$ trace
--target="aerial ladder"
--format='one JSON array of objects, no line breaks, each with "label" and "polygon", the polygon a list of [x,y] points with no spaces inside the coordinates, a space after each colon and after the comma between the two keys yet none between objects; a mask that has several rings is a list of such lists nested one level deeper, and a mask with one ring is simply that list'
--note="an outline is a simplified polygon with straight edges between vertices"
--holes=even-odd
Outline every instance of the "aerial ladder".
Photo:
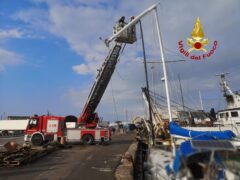
[{"label": "aerial ladder", "polygon": [[77,120],[78,126],[83,126],[87,128],[95,128],[99,120],[98,114],[95,111],[104,93],[114,71],[122,48],[123,44],[133,44],[136,40],[136,29],[135,25],[140,21],[142,17],[146,16],[149,13],[156,9],[158,2],[147,9],[141,13],[136,17],[132,17],[129,23],[125,23],[125,18],[124,16],[119,19],[115,27],[114,26],[114,31],[113,36],[105,40],[106,47],[110,47],[110,45],[113,41],[115,43],[112,49],[111,49],[100,70],[93,85],[83,110],[80,116]]},{"label": "aerial ladder", "polygon": [[[121,50],[121,48],[123,52],[123,45],[125,48],[124,44],[128,43],[129,44],[133,44],[136,40],[136,36],[135,25],[134,25],[122,32],[115,40],[113,47],[110,49],[109,54],[106,58],[102,65],[102,66],[99,70],[98,74],[94,83],[91,89],[86,103],[82,112],[80,116],[77,120],[77,122],[79,126],[83,126],[87,128],[94,128],[97,126],[99,119],[98,115],[95,111],[107,87],[109,83],[118,61]],[[123,28],[128,24],[124,21],[126,17],[122,16],[118,21],[115,27],[114,28],[114,32],[115,34]]]},{"label": "aerial ladder", "polygon": [[122,46],[122,44],[118,43],[116,43],[112,49],[111,49],[109,54],[105,60],[100,70],[92,87],[86,103],[82,112],[79,118],[78,119],[78,124],[86,126],[88,128],[94,128],[96,127],[99,120],[98,115],[95,111],[101,99],[110,80],[115,68],[118,61],[118,60]]},{"label": "aerial ladder", "polygon": [[133,44],[136,40],[136,29],[135,25],[145,16],[154,10],[156,15],[156,8],[159,3],[158,2],[147,9],[141,13],[136,17],[131,17],[131,21],[129,23],[125,23],[125,16],[121,17],[118,22],[114,28],[114,32],[113,36],[105,40],[106,47],[110,47],[111,41],[115,43],[112,49],[111,49],[100,70],[93,85],[89,95],[87,101],[81,114],[77,119],[77,123],[80,127],[93,128],[93,130],[97,126],[99,119],[98,115],[95,111],[104,93],[114,71],[122,48],[123,44]]}]

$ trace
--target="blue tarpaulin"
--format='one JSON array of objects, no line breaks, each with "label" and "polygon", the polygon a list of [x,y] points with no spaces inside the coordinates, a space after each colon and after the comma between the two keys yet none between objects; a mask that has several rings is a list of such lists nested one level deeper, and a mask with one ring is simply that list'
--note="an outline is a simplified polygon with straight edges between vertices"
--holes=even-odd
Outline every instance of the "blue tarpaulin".
[{"label": "blue tarpaulin", "polygon": [[[232,139],[237,136],[231,131],[230,130],[224,131],[194,131],[182,128],[178,124],[174,122],[170,122],[169,127],[171,135],[175,135],[187,137],[191,138],[195,140],[230,140]],[[191,156],[199,153],[203,153],[204,151],[202,151],[195,149],[191,146],[191,142],[189,140],[184,142],[180,145],[180,146],[176,151],[176,155],[174,160],[173,161],[172,166],[171,168],[169,164],[166,168],[166,169],[168,173],[173,172],[171,173],[177,174],[181,168],[182,164],[183,161],[187,162],[187,159]],[[219,156],[215,153],[215,162],[219,164],[221,164],[221,160]],[[222,179],[223,175],[223,172],[219,172],[219,179]],[[207,149],[205,152],[208,152]]]},{"label": "blue tarpaulin", "polygon": [[[236,136],[233,132],[229,130],[223,131],[194,131],[186,129],[181,127],[175,122],[170,122],[169,127],[171,136],[172,135],[176,135],[180,136],[193,138],[204,135],[207,137],[207,136],[215,138],[215,139],[230,140]],[[203,138],[202,140],[204,140]]]},{"label": "blue tarpaulin", "polygon": [[[167,172],[174,172],[172,173],[176,174],[180,171],[183,161],[187,162],[187,160],[190,156],[195,155],[199,153],[206,153],[210,151],[200,151],[193,148],[192,149],[191,142],[189,141],[184,141],[176,151],[176,155],[173,161],[172,168],[170,168],[169,164],[166,168]],[[220,156],[216,153],[214,157],[216,163],[220,165],[222,162]],[[218,172],[219,179],[221,179],[223,176],[223,172]],[[201,137],[199,140],[202,139]],[[211,139],[210,136],[209,139]],[[205,137],[204,138],[205,140]]]}]

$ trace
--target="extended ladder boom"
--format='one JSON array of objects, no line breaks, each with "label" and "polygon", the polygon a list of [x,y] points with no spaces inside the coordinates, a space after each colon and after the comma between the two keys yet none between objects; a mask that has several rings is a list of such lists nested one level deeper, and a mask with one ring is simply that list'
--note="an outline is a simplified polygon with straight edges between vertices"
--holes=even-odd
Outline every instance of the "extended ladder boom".
[{"label": "extended ladder boom", "polygon": [[95,81],[93,85],[84,108],[81,115],[78,120],[78,124],[85,123],[89,124],[93,123],[94,124],[88,126],[92,127],[91,126],[93,127],[96,126],[97,122],[90,122],[95,119],[97,118],[93,117],[91,117],[97,115],[94,113],[102,97],[111,78],[117,64],[122,45],[123,44],[117,43],[116,43],[114,47],[110,50],[109,54],[103,63],[101,69],[100,69]]},{"label": "extended ladder boom", "polygon": [[107,45],[109,48],[109,44],[113,41],[115,41],[115,45],[113,47],[110,51],[109,54],[105,60],[97,76],[89,95],[85,106],[82,112],[82,113],[78,119],[78,125],[83,124],[87,126],[85,127],[91,128],[95,128],[98,122],[99,117],[98,119],[97,113],[95,113],[95,111],[104,93],[113,73],[117,64],[120,53],[122,46],[122,44],[132,44],[137,41],[136,40],[136,29],[135,25],[139,20],[139,19],[145,15],[150,11],[155,8],[157,4],[156,4],[135,19],[132,17],[130,22],[128,23],[124,22],[125,17],[124,16],[118,20],[118,22],[114,27],[114,33],[113,37],[105,41]]}]

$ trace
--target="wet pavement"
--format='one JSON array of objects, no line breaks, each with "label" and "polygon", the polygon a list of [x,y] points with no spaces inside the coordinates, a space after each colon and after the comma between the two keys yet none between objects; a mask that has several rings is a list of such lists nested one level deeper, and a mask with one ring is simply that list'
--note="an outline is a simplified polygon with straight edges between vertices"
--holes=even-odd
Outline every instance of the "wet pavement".
[{"label": "wet pavement", "polygon": [[[11,168],[0,168],[0,180],[12,180],[21,179],[46,180],[50,179],[57,180],[71,179],[94,180],[114,180],[114,172],[120,161],[122,156],[127,150],[129,146],[134,140],[135,134],[133,133],[129,133],[127,134],[122,134],[114,135],[112,142],[108,145],[92,145],[88,146],[80,145],[73,145],[73,149],[64,149],[56,151],[30,164],[19,167]],[[20,143],[22,138],[18,137],[16,140]],[[5,139],[0,139],[0,145],[4,141],[5,143]]]}]

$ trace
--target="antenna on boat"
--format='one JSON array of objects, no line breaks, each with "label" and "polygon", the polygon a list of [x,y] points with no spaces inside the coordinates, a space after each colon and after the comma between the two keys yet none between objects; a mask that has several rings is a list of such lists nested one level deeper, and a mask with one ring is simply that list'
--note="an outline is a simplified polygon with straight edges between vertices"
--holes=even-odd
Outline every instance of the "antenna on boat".
[{"label": "antenna on boat", "polygon": [[237,92],[233,92],[229,86],[228,83],[229,82],[225,79],[225,75],[230,73],[222,73],[217,75],[218,76],[220,76],[221,80],[220,84],[222,87],[223,94],[227,103],[227,108],[236,108],[240,107],[240,94]]},{"label": "antenna on boat", "polygon": [[227,96],[227,92],[229,92],[232,96],[234,94],[229,87],[228,84],[227,80],[225,78],[226,75],[231,73],[219,73],[221,74],[216,74],[217,77],[218,75],[221,79],[221,80],[220,84],[223,89],[222,92],[223,90],[224,96]]}]

